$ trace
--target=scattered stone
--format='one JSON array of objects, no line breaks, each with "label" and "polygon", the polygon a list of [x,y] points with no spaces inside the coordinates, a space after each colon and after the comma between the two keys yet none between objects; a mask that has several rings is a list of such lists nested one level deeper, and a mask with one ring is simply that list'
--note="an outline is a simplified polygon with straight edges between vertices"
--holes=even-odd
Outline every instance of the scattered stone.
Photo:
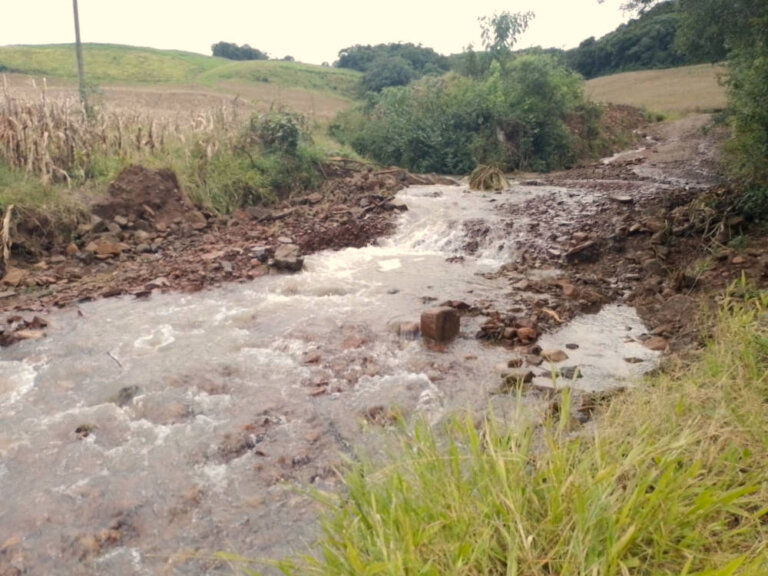
[{"label": "scattered stone", "polygon": [[6,272],[2,279],[2,283],[3,283],[9,286],[17,287],[26,279],[27,275],[25,271],[18,268],[13,268],[9,267]]},{"label": "scattered stone", "polygon": [[737,265],[742,265],[746,263],[748,261],[744,257],[739,255],[739,256],[734,257],[731,261],[732,264]]},{"label": "scattered stone", "polygon": [[303,355],[302,362],[305,364],[316,364],[320,362],[322,358],[322,356],[318,350],[314,350],[308,352]]},{"label": "scattered stone", "polygon": [[107,225],[107,231],[111,234],[116,236],[120,234],[122,231],[122,227],[115,222],[109,222]]},{"label": "scattered stone", "polygon": [[203,230],[208,226],[208,222],[204,215],[200,212],[195,210],[190,212],[187,216],[187,220],[192,228],[197,231]]},{"label": "scattered stone", "polygon": [[269,248],[265,246],[252,246],[250,250],[251,257],[258,260],[263,263],[267,262],[269,258]]},{"label": "scattered stone", "polygon": [[515,358],[508,361],[507,366],[509,368],[520,368],[524,365],[524,360],[521,358]]},{"label": "scattered stone", "polygon": [[423,312],[421,316],[420,326],[421,332],[424,337],[439,342],[446,342],[451,340],[458,335],[460,328],[460,319],[457,313],[454,309],[447,307],[438,307]]},{"label": "scattered stone", "polygon": [[628,196],[620,196],[616,195],[614,196],[610,196],[609,199],[618,203],[623,204],[632,204],[634,203],[634,199],[632,197]]},{"label": "scattered stone", "polygon": [[668,342],[665,338],[658,336],[652,336],[642,342],[643,346],[653,351],[664,352],[668,347]]},{"label": "scattered stone", "polygon": [[139,394],[140,390],[139,386],[135,385],[130,385],[132,386],[127,386],[120,389],[115,397],[114,396],[113,402],[119,406],[123,407],[131,403],[135,397]]},{"label": "scattered stone", "polygon": [[525,356],[526,363],[531,366],[537,367],[541,365],[544,360],[541,356],[533,354],[529,354]]},{"label": "scattered stone", "polygon": [[138,244],[135,249],[135,251],[139,254],[145,254],[152,253],[152,248],[149,244],[144,243]]},{"label": "scattered stone", "polygon": [[89,424],[81,424],[74,431],[78,438],[82,439],[86,438],[91,435],[91,433],[95,430],[96,426]]},{"label": "scattered stone", "polygon": [[515,391],[520,389],[531,382],[534,377],[534,373],[530,370],[523,368],[518,369],[512,369],[504,371],[501,375],[502,381],[501,392]]},{"label": "scattered stone", "polygon": [[595,262],[600,256],[600,246],[593,240],[589,240],[576,246],[565,253],[566,260],[573,262],[573,261],[586,262]]},{"label": "scattered stone", "polygon": [[575,350],[579,349],[579,345],[574,343],[569,343],[565,345],[566,349],[571,350]]},{"label": "scattered stone", "polygon": [[17,340],[37,340],[41,339],[45,337],[45,332],[41,330],[29,329],[17,330],[13,335]]},{"label": "scattered stone", "polygon": [[68,256],[73,257],[78,254],[79,250],[78,246],[74,243],[69,243],[66,248],[65,251],[67,255]]},{"label": "scattered stone", "polygon": [[564,351],[560,350],[546,350],[541,353],[541,357],[546,361],[553,363],[558,363],[567,360],[569,357]]},{"label": "scattered stone", "polygon": [[290,272],[299,272],[303,267],[304,258],[300,256],[300,251],[297,245],[289,243],[283,243],[275,251],[272,265],[274,269]]},{"label": "scattered stone", "polygon": [[583,377],[580,368],[577,366],[572,366],[570,367],[561,367],[558,371],[558,376],[570,380],[579,379]]},{"label": "scattered stone", "polygon": [[525,291],[529,288],[531,284],[530,283],[527,279],[524,279],[512,285],[516,290]]},{"label": "scattered stone", "polygon": [[519,340],[524,343],[534,342],[538,337],[538,332],[534,327],[519,327],[516,332]]},{"label": "scattered stone", "polygon": [[642,268],[648,275],[653,276],[658,276],[662,277],[666,276],[666,269],[662,263],[656,258],[650,258],[652,259],[647,259],[642,262]]},{"label": "scattered stone", "polygon": [[628,358],[624,358],[624,361],[630,364],[636,364],[644,362],[644,360],[640,358],[634,357],[626,357]]},{"label": "scattered stone", "polygon": [[113,218],[114,222],[122,228],[128,227],[129,223],[129,222],[127,218],[121,215],[118,215]]},{"label": "scattered stone", "polygon": [[385,204],[384,208],[388,210],[398,211],[401,212],[408,211],[408,206],[403,200],[399,199],[393,199]]},{"label": "scattered stone", "polygon": [[398,328],[398,334],[402,339],[410,341],[417,340],[420,336],[421,333],[420,324],[415,322],[407,322],[405,323],[401,323]]}]

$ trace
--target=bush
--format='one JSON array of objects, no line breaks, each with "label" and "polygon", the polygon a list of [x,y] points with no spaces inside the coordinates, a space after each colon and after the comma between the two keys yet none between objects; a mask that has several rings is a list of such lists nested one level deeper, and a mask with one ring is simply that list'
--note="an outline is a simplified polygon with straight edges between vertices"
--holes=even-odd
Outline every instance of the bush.
[{"label": "bush", "polygon": [[548,56],[532,55],[517,58],[503,69],[497,64],[492,65],[488,74],[479,80],[453,74],[438,78],[424,78],[407,87],[386,89],[365,106],[339,115],[331,128],[331,133],[358,152],[384,164],[394,164],[419,172],[469,173],[479,164],[492,164],[506,170],[529,169],[543,170],[563,167],[575,161],[576,139],[568,125],[588,109],[582,94],[580,77]]},{"label": "bush", "polygon": [[198,144],[191,164],[193,173],[189,176],[195,201],[208,206],[219,212],[228,213],[240,207],[269,203],[295,192],[301,192],[316,185],[320,179],[318,169],[319,158],[306,129],[306,120],[298,114],[280,112],[252,117],[245,129],[232,142]]}]

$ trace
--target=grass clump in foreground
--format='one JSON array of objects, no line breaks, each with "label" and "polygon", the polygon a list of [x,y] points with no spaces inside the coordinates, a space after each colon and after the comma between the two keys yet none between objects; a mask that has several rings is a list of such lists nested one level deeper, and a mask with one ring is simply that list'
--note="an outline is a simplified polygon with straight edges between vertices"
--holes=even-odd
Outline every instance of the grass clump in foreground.
[{"label": "grass clump in foreground", "polygon": [[565,422],[551,422],[536,428],[501,430],[488,424],[480,433],[468,422],[455,421],[438,433],[416,425],[390,463],[360,463],[347,477],[347,494],[328,500],[332,510],[326,520],[318,556],[281,566],[285,574],[359,575],[390,574],[565,576],[654,575],[718,576],[768,575],[768,293],[728,300],[714,335],[700,356],[678,373],[659,376],[614,401],[584,433],[567,432]]}]

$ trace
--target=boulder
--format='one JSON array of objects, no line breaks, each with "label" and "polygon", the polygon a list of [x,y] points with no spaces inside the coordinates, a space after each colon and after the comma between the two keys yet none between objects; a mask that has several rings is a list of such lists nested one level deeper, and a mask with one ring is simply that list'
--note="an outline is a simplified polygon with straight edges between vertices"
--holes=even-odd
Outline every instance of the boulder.
[{"label": "boulder", "polygon": [[272,263],[272,267],[278,270],[290,272],[299,272],[303,267],[304,258],[300,256],[300,250],[298,246],[294,244],[281,244],[275,251],[274,257]]},{"label": "boulder", "polygon": [[422,335],[426,338],[439,342],[446,342],[451,340],[458,335],[460,328],[460,317],[454,309],[447,307],[439,307],[424,311],[421,316],[420,327]]}]

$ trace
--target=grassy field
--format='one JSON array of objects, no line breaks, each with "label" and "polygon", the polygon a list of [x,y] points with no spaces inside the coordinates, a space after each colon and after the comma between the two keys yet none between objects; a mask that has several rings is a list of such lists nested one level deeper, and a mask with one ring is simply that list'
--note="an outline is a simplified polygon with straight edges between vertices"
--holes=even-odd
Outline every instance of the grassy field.
[{"label": "grassy field", "polygon": [[[274,99],[276,87],[290,94],[301,92],[320,94],[343,102],[354,97],[360,74],[354,71],[291,62],[273,61],[252,61],[238,62],[186,52],[103,44],[84,44],[85,69],[89,81],[104,86],[129,85],[136,88],[154,86],[173,86],[238,93],[246,91],[253,97],[264,95]],[[73,45],[47,45],[43,46],[18,46],[0,47],[0,70],[9,73],[47,79],[56,83],[75,83],[76,69]]]},{"label": "grassy field", "polygon": [[586,82],[586,91],[589,97],[596,101],[630,105],[644,108],[650,111],[676,116],[696,112],[706,112],[725,109],[726,103],[726,91],[718,82],[717,76],[725,71],[724,67],[705,64],[693,66],[661,70],[652,70],[622,73],[593,79]]}]

